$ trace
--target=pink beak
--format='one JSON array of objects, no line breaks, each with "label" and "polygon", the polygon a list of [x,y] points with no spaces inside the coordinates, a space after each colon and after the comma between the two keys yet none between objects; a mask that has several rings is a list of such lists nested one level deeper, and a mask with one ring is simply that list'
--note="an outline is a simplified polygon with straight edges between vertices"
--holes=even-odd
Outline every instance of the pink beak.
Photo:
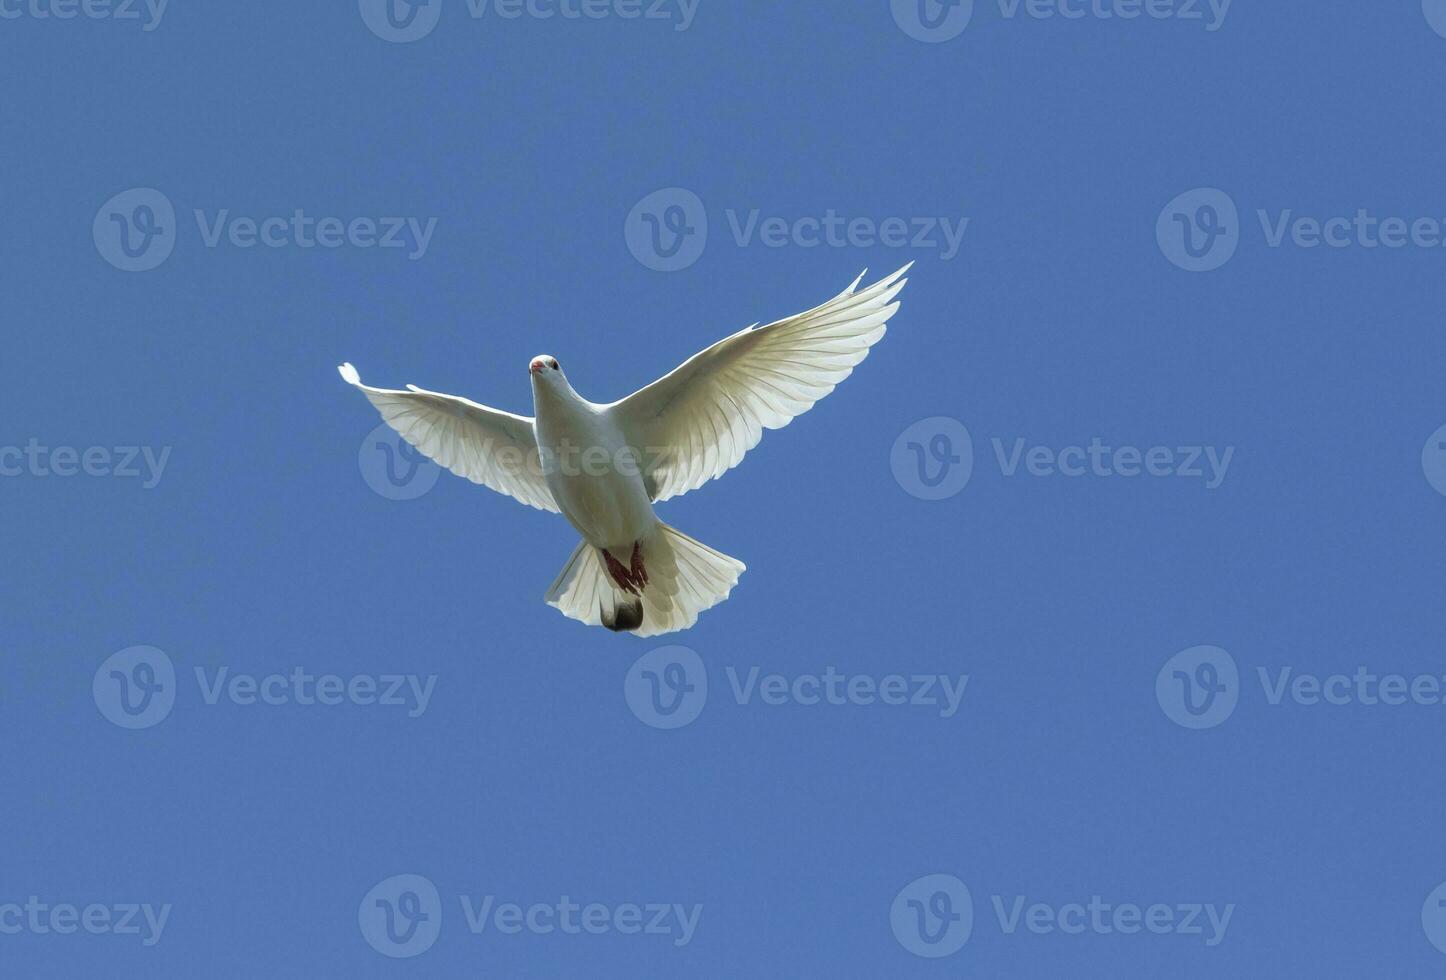
[{"label": "pink beak", "polygon": [[539,361],[533,361],[530,365],[530,373],[534,375],[538,374],[543,370],[544,366],[543,362]]}]

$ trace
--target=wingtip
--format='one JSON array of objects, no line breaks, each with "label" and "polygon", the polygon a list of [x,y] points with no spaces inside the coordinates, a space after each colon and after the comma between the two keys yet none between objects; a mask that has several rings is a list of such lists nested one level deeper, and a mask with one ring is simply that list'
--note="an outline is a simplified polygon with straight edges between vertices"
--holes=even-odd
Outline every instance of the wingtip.
[{"label": "wingtip", "polygon": [[[866,288],[865,292],[888,289],[900,281],[915,263],[912,259],[896,271]],[[848,296],[854,295],[867,274],[868,270],[864,270],[843,295]]]},{"label": "wingtip", "polygon": [[915,260],[911,260],[885,279],[884,282],[890,285],[898,281],[907,274],[915,263]]},{"label": "wingtip", "polygon": [[352,385],[360,385],[359,375],[355,367],[349,362],[345,362],[337,367],[338,371],[343,380]]},{"label": "wingtip", "polygon": [[863,294],[871,297],[883,295],[890,297],[897,294],[908,281],[905,276],[914,263],[912,261],[891,274],[873,283],[865,289]]}]

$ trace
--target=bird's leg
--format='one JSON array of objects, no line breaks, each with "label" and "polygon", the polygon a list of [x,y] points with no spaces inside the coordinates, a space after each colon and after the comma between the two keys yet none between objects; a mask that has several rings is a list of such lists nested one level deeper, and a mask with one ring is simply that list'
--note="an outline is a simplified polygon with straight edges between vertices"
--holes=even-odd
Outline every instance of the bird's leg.
[{"label": "bird's leg", "polygon": [[618,587],[626,592],[637,596],[648,583],[648,577],[645,566],[640,542],[635,542],[632,552],[629,565],[625,566],[605,549],[601,549],[604,556],[609,574]]},{"label": "bird's leg", "polygon": [[638,588],[631,570],[618,561],[605,549],[601,549],[610,575],[619,588],[628,593],[635,595],[639,595]]},{"label": "bird's leg", "polygon": [[641,586],[646,586],[649,580],[644,563],[641,547],[641,542],[635,542],[631,559],[631,578]]}]

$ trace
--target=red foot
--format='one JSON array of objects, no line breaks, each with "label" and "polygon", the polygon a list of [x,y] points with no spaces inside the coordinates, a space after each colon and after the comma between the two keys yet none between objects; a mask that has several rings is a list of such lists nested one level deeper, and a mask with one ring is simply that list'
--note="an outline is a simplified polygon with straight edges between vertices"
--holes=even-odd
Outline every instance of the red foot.
[{"label": "red foot", "polygon": [[635,581],[639,582],[641,586],[646,586],[649,580],[643,560],[640,542],[635,542],[631,560],[631,568],[632,576]]},{"label": "red foot", "polygon": [[618,587],[628,594],[639,595],[648,582],[648,578],[643,559],[640,543],[634,543],[630,566],[625,566],[604,549],[603,554],[609,574]]}]

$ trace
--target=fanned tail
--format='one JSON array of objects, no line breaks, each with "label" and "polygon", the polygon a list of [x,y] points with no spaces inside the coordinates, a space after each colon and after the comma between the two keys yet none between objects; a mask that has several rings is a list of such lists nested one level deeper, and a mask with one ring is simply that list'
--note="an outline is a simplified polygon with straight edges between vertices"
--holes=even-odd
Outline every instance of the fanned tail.
[{"label": "fanned tail", "polygon": [[636,555],[621,553],[607,554],[585,541],[579,544],[546,595],[546,601],[571,619],[621,632],[630,631],[643,638],[690,628],[701,613],[727,598],[746,566],[661,522],[648,537],[636,543]]}]

